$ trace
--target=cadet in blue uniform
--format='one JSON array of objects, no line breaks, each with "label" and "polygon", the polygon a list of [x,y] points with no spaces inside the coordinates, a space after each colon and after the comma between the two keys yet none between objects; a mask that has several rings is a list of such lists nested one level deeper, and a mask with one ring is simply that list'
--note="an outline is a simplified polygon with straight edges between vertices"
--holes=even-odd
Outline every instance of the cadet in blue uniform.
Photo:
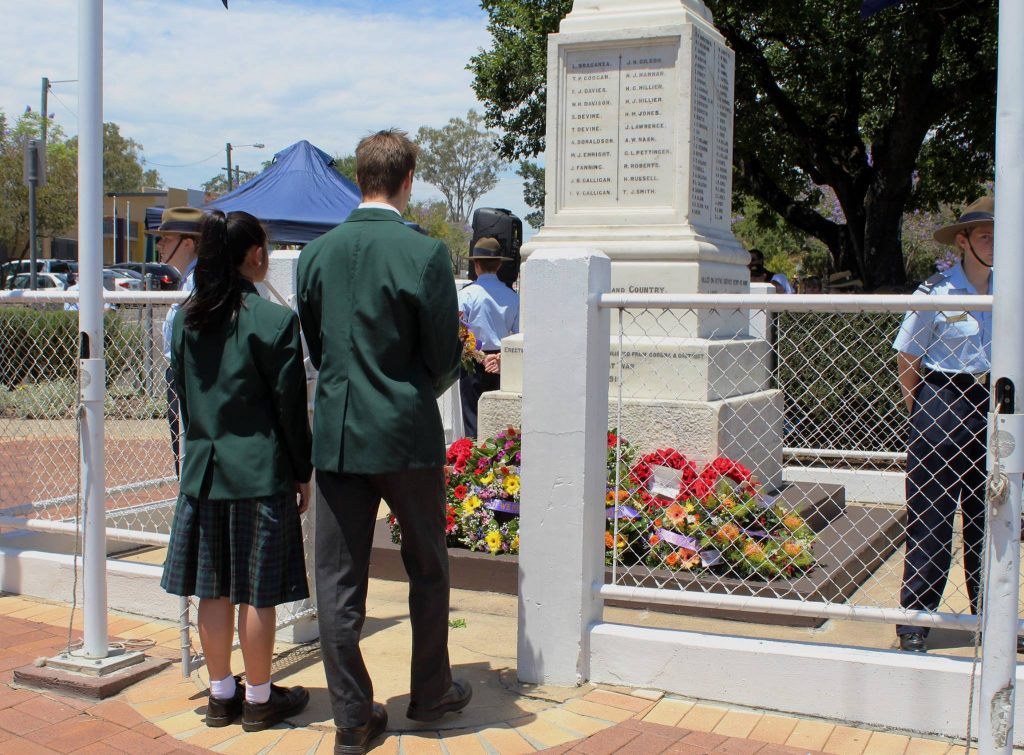
[{"label": "cadet in blue uniform", "polygon": [[[950,569],[954,517],[959,504],[962,521],[965,579],[972,612],[978,613],[984,532],[984,512],[986,419],[990,398],[989,380],[992,320],[990,311],[908,311],[895,341],[901,390],[910,414],[910,426],[906,482],[907,514],[906,551],[900,605],[908,609],[937,611]],[[957,222],[934,232],[935,241],[960,248],[961,262],[925,281],[915,296],[982,295],[990,293],[993,252],[994,201],[985,196],[968,206]],[[900,649],[912,652],[926,652],[927,628],[897,626]]]},{"label": "cadet in blue uniform", "polygon": [[470,257],[478,278],[459,292],[459,308],[467,325],[477,339],[477,348],[487,354],[483,366],[472,372],[462,370],[460,378],[460,393],[465,437],[477,438],[477,408],[479,399],[483,392],[498,390],[500,386],[500,357],[501,339],[519,332],[519,295],[498,278],[496,274],[502,263],[510,258],[501,256],[501,248],[498,241],[492,238],[480,238],[471,250]]}]

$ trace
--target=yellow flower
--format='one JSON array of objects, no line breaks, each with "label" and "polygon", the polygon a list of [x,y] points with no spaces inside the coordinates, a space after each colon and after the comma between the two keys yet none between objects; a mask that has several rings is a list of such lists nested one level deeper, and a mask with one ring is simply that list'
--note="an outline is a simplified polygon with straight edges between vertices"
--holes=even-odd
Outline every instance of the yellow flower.
[{"label": "yellow flower", "polygon": [[517,553],[519,549],[520,541],[518,533],[513,539],[511,543],[510,550],[515,553]]},{"label": "yellow flower", "polygon": [[485,537],[485,541],[488,548],[493,555],[500,551],[502,538],[500,532],[496,531],[490,531]]},{"label": "yellow flower", "polygon": [[520,480],[518,475],[510,474],[504,479],[504,490],[511,495],[514,495],[518,493],[520,489]]},{"label": "yellow flower", "polygon": [[481,499],[475,495],[471,495],[465,499],[462,505],[462,510],[464,514],[471,514],[482,505]]},{"label": "yellow flower", "polygon": [[484,485],[490,484],[494,479],[494,475],[493,471],[488,471],[487,474],[480,478],[480,483]]}]

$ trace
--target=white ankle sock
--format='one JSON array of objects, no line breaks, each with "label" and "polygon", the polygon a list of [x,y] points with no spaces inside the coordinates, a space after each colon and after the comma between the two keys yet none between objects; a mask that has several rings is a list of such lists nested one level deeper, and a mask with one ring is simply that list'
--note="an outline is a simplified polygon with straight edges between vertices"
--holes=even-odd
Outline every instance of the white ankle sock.
[{"label": "white ankle sock", "polygon": [[257,704],[261,704],[265,703],[269,700],[271,692],[271,683],[269,679],[267,682],[257,685],[247,684],[245,692],[245,696],[246,702]]},{"label": "white ankle sock", "polygon": [[234,676],[230,674],[222,680],[211,680],[210,687],[210,695],[215,698],[223,700],[232,699],[235,693],[236,683]]}]

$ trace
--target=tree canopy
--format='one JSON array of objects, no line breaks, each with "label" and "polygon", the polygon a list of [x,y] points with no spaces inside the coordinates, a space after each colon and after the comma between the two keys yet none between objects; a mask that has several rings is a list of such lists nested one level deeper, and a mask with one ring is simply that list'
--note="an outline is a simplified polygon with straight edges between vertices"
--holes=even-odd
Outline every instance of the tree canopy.
[{"label": "tree canopy", "polygon": [[[996,74],[997,0],[909,0],[863,21],[859,16],[860,0],[813,0],[781,6],[764,0],[706,0],[715,24],[736,54],[734,141],[734,184],[740,206],[745,194],[754,197],[796,229],[822,241],[829,249],[833,269],[849,269],[872,287],[903,284],[906,278],[902,241],[903,213],[963,203],[981,194],[994,169],[994,119]],[[556,31],[559,20],[571,9],[571,0],[482,0],[494,45],[471,59],[475,91],[484,104],[487,125],[505,130],[498,143],[504,159],[530,158],[543,150],[547,34]],[[837,212],[822,210],[822,187],[830,187],[837,201]]]},{"label": "tree canopy", "polygon": [[410,202],[404,214],[405,219],[416,223],[431,237],[443,241],[448,248],[453,270],[457,276],[465,268],[471,234],[464,224],[455,223],[448,220],[448,208],[445,202],[438,200]]},{"label": "tree canopy", "polygon": [[[120,128],[116,123],[109,122],[103,124],[103,178],[104,192],[123,193],[139,191],[146,187],[158,187],[163,184],[157,170],[145,170],[142,157],[143,145],[121,133]],[[77,136],[70,139],[69,144],[77,155]]]},{"label": "tree canopy", "polygon": [[465,224],[476,200],[496,186],[502,162],[494,148],[495,135],[484,130],[482,117],[471,109],[465,119],[453,118],[443,128],[420,127],[416,137],[420,152],[417,162],[417,176],[436,187],[444,197],[448,211],[448,221]]},{"label": "tree canopy", "polygon": [[[28,189],[23,182],[23,151],[27,140],[39,137],[41,124],[38,114],[30,112],[21,115],[13,125],[0,110],[0,258],[25,258],[29,249]],[[73,229],[77,220],[77,177],[78,137],[67,139],[60,126],[50,120],[47,134],[47,185],[37,190],[37,231],[40,237],[52,237]],[[141,159],[142,145],[122,135],[116,123],[104,123],[104,192],[130,192],[161,185],[160,175],[154,170],[146,170]]]},{"label": "tree canopy", "polygon": [[[40,129],[39,115],[27,112],[11,125],[4,114],[0,110],[0,261],[6,258],[25,258],[29,251],[28,187],[23,183],[24,148],[28,140],[39,137]],[[66,142],[59,126],[51,124],[47,137],[47,184],[37,190],[37,231],[40,236],[52,236],[75,227],[77,215],[77,152],[70,143]]]}]

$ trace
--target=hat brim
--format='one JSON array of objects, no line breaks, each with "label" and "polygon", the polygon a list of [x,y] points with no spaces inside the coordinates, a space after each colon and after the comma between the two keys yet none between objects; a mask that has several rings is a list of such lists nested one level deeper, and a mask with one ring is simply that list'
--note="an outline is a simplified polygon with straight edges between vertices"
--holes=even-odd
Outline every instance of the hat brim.
[{"label": "hat brim", "polygon": [[956,236],[960,233],[966,231],[971,228],[987,223],[994,223],[994,219],[976,219],[963,222],[959,222],[940,228],[933,233],[933,239],[940,244],[952,246],[956,246]]},{"label": "hat brim", "polygon": [[472,255],[468,258],[472,261],[479,260],[492,260],[511,261],[512,258],[502,256],[482,255]]},{"label": "hat brim", "polygon": [[160,236],[174,234],[184,236],[197,238],[201,236],[201,232],[197,230],[179,230],[168,228],[159,228],[155,229],[146,229],[143,235]]}]

